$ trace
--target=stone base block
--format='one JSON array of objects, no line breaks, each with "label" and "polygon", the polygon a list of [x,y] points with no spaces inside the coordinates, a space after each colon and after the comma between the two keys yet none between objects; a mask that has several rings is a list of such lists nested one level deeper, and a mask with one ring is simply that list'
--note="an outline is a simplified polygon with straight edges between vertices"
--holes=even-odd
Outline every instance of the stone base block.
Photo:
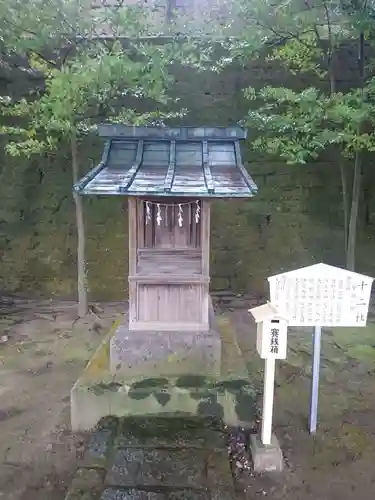
[{"label": "stone base block", "polygon": [[150,331],[132,331],[125,325],[121,325],[115,333],[110,342],[110,373],[120,373],[130,377],[139,376],[175,376],[192,373],[205,376],[219,376],[221,365],[221,341],[220,334],[212,329],[208,332]]},{"label": "stone base block", "polygon": [[239,389],[234,391],[231,387],[225,388],[227,382],[218,382],[206,380],[201,381],[202,385],[193,387],[183,383],[183,376],[176,379],[148,379],[132,383],[127,382],[98,380],[89,384],[77,382],[71,392],[71,426],[74,431],[83,431],[93,429],[100,419],[109,415],[120,417],[137,416],[188,416],[211,417],[223,420],[228,426],[238,426],[239,416],[243,421],[244,415],[251,418],[252,409],[249,403],[251,399],[246,386],[242,387],[244,381],[230,381],[239,383]]},{"label": "stone base block", "polygon": [[283,458],[281,449],[278,440],[275,435],[272,435],[271,444],[269,445],[263,445],[259,435],[254,434],[250,436],[250,446],[254,467],[254,471],[258,473],[269,472],[281,472],[283,469]]},{"label": "stone base block", "polygon": [[[223,420],[229,426],[255,427],[255,389],[248,379],[245,364],[229,323],[220,317],[214,332],[200,333],[167,332],[162,334],[155,332],[149,332],[144,337],[142,332],[130,332],[116,324],[102,343],[71,390],[71,424],[74,431],[92,429],[102,417],[110,415],[119,417],[134,416],[170,416],[177,417],[182,415],[199,416],[212,416]],[[167,339],[167,347],[161,345],[162,338]],[[143,358],[140,353],[148,349]],[[190,347],[186,348],[186,338]]]}]

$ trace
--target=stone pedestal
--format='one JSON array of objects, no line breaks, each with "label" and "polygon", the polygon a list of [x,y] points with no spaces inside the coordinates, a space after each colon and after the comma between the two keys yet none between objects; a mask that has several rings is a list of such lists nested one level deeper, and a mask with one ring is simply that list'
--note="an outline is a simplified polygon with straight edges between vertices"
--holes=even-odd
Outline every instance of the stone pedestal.
[{"label": "stone pedestal", "polygon": [[152,331],[130,331],[126,325],[121,325],[115,333],[110,342],[110,372],[115,373],[120,373],[125,377],[133,378],[138,376],[145,377],[175,376],[186,375],[196,375],[216,377],[220,375],[221,357],[221,341],[220,334],[213,329],[208,332]]},{"label": "stone pedestal", "polygon": [[73,387],[71,393],[71,423],[73,431],[86,431],[94,428],[100,419],[109,415],[120,417],[150,417],[154,416],[177,417],[182,414],[198,417],[212,417],[223,420],[227,425],[235,427],[248,421],[253,428],[255,416],[254,405],[255,397],[254,388],[248,378],[247,370],[230,323],[225,318],[220,317],[211,332],[129,332],[125,326],[115,325],[101,344]]},{"label": "stone pedestal", "polygon": [[278,440],[275,435],[272,435],[271,444],[269,445],[263,445],[259,435],[250,435],[250,446],[254,467],[254,471],[258,473],[269,472],[281,472],[283,469],[283,458],[281,449]]}]

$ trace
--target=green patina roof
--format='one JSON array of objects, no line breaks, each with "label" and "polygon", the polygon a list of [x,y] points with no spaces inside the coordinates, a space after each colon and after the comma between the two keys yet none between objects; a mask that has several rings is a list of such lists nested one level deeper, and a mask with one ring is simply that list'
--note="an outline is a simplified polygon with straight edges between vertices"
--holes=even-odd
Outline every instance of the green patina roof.
[{"label": "green patina roof", "polygon": [[74,186],[75,191],[82,194],[137,196],[150,195],[154,196],[197,197],[250,197],[257,193],[257,188],[242,162],[239,140],[246,138],[246,130],[236,127],[180,127],[176,128],[154,127],[136,127],[120,125],[100,125],[98,134],[107,140],[101,162]]}]

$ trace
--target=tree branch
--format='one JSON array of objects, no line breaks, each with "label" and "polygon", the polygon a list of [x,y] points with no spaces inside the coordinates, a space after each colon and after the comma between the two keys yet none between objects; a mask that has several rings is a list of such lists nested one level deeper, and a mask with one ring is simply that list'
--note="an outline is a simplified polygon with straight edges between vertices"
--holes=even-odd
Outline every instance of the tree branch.
[{"label": "tree branch", "polygon": [[262,24],[259,20],[255,22],[257,25],[265,30],[269,30],[272,33],[277,37],[279,38],[278,43],[281,43],[286,42],[293,39],[297,39],[299,42],[307,47],[312,48],[310,47],[313,47],[304,40],[300,37],[311,32],[311,30],[310,29],[302,32],[303,33],[297,34],[299,33],[292,33],[286,30],[283,34],[274,29],[273,27],[267,24]]}]

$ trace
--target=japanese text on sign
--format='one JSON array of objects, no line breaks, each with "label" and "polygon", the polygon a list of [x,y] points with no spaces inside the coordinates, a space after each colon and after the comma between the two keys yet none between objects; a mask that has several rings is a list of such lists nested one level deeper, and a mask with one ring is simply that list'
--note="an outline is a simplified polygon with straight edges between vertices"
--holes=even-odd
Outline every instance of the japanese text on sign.
[{"label": "japanese text on sign", "polygon": [[285,359],[287,354],[287,326],[285,321],[279,320],[281,321],[275,321],[265,322],[262,326],[259,332],[258,352],[263,359]]},{"label": "japanese text on sign", "polygon": [[271,333],[270,352],[273,354],[278,354],[279,350],[279,331],[277,328],[273,328],[271,329]]},{"label": "japanese text on sign", "polygon": [[372,282],[372,278],[338,269],[336,273],[328,276],[317,272],[313,277],[310,272],[305,274],[296,272],[287,273],[270,278],[270,292],[271,300],[288,318],[289,326],[362,326],[366,325]]}]

